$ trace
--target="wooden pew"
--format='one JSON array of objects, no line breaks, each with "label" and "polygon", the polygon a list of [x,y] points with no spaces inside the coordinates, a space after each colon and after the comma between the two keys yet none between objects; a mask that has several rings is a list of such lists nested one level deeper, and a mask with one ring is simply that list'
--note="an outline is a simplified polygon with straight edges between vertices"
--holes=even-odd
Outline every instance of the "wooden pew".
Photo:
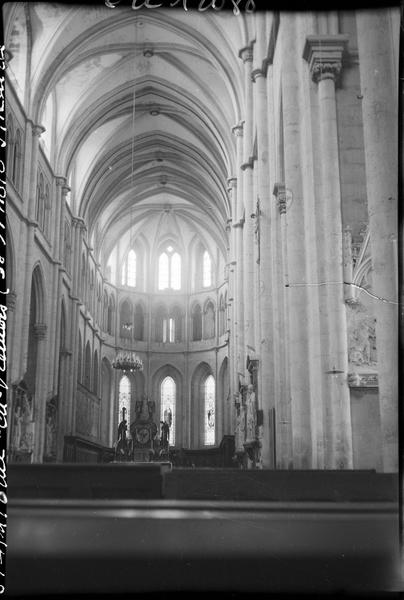
[{"label": "wooden pew", "polygon": [[28,498],[32,499],[47,498],[61,499],[74,498],[107,499],[157,499],[163,497],[163,466],[159,463],[135,464],[137,463],[79,464],[62,463],[64,464],[10,464],[7,469],[8,495],[9,499]]}]

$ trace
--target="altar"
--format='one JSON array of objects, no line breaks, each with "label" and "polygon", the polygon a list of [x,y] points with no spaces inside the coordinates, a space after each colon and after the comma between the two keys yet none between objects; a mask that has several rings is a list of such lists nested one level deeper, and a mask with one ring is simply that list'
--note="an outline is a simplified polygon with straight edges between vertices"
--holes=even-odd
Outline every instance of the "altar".
[{"label": "altar", "polygon": [[158,427],[154,420],[155,406],[155,402],[142,395],[141,399],[137,400],[135,406],[135,420],[130,424],[129,431],[129,436],[127,431],[126,408],[122,408],[122,420],[119,425],[118,430],[118,438],[115,448],[115,458],[114,462],[126,462],[145,463],[158,461],[160,462],[169,460],[169,432],[170,424],[165,422],[161,422],[161,434],[159,438],[158,433]]}]

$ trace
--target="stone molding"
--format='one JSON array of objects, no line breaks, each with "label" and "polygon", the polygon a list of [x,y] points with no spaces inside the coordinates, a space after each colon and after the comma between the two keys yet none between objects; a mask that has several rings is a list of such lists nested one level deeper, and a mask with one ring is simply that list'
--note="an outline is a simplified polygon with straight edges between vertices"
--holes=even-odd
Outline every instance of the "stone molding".
[{"label": "stone molding", "polygon": [[37,340],[41,340],[45,339],[47,330],[47,325],[42,323],[35,323],[33,327],[34,335]]},{"label": "stone molding", "polygon": [[237,187],[237,177],[231,177],[227,179],[227,181],[228,189],[230,190]]},{"label": "stone molding", "polygon": [[378,387],[378,373],[366,373],[348,372],[348,384],[350,388],[373,388]]},{"label": "stone molding", "polygon": [[273,195],[274,195],[277,201],[278,208],[281,215],[286,214],[287,202],[285,185],[282,183],[275,183],[273,191]]},{"label": "stone molding", "polygon": [[237,137],[242,137],[243,135],[244,121],[241,121],[240,123],[232,127],[232,133]]},{"label": "stone molding", "polygon": [[6,302],[7,310],[14,312],[16,303],[17,297],[17,296],[16,292],[12,291],[10,291],[7,295]]},{"label": "stone molding", "polygon": [[66,177],[62,176],[57,176],[56,179],[56,185],[59,187],[61,187],[65,185],[67,180]]},{"label": "stone molding", "polygon": [[256,159],[254,156],[250,156],[249,159],[241,164],[240,167],[241,170],[244,171],[248,168],[254,169],[254,163]]},{"label": "stone molding", "polygon": [[266,73],[263,69],[257,68],[251,72],[251,79],[253,82],[254,84],[257,80],[257,79],[261,77],[265,78],[266,77]]},{"label": "stone molding", "polygon": [[240,49],[239,54],[239,58],[241,58],[243,62],[244,63],[248,62],[252,62],[253,58],[253,50],[252,45]]},{"label": "stone molding", "polygon": [[37,125],[32,123],[32,130],[34,137],[38,137],[38,138],[46,131],[45,127],[41,125]]},{"label": "stone molding", "polygon": [[234,228],[243,228],[245,220],[244,217],[240,219],[238,219],[240,220],[236,222],[231,226]]},{"label": "stone molding", "polygon": [[72,217],[72,222],[73,226],[79,227],[85,230],[87,230],[87,227],[84,221],[81,217]]},{"label": "stone molding", "polygon": [[308,62],[312,78],[317,83],[326,79],[337,80],[342,68],[342,62],[348,42],[348,36],[343,34],[329,35],[307,36],[303,54],[303,58]]}]

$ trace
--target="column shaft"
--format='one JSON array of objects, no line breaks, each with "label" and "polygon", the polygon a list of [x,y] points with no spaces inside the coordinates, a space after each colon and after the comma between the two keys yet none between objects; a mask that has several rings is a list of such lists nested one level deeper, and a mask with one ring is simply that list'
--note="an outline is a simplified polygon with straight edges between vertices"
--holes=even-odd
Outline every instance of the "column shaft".
[{"label": "column shaft", "polygon": [[341,197],[340,184],[337,121],[334,77],[332,73],[322,76],[318,84],[319,103],[322,188],[323,226],[324,251],[322,258],[326,281],[325,292],[327,323],[327,348],[323,348],[323,362],[326,371],[334,369],[342,371],[342,375],[328,375],[326,382],[326,401],[328,401],[330,418],[327,425],[331,451],[327,461],[331,468],[352,468],[352,433],[350,411],[350,396],[347,381],[348,357],[346,315],[344,301],[342,257],[343,240],[342,235]]},{"label": "column shaft", "polygon": [[311,417],[309,372],[309,337],[308,300],[306,274],[305,221],[308,217],[304,211],[302,174],[301,169],[301,112],[299,106],[299,76],[298,72],[299,56],[296,46],[297,33],[294,14],[282,13],[281,19],[282,37],[282,91],[284,126],[285,183],[293,198],[287,213],[287,244],[289,281],[288,294],[289,322],[290,379],[293,437],[293,468],[310,468],[312,463]]},{"label": "column shaft", "polygon": [[357,12],[357,23],[363,115],[370,241],[372,252],[372,278],[374,294],[388,301],[374,301],[376,320],[376,338],[379,379],[379,396],[382,438],[383,466],[385,471],[398,471],[398,315],[396,283],[397,275],[394,269],[394,241],[397,237],[397,186],[398,160],[397,129],[398,117],[397,101],[398,65],[394,60],[392,23],[395,18],[399,25],[399,10],[391,15],[387,9],[361,11]]}]

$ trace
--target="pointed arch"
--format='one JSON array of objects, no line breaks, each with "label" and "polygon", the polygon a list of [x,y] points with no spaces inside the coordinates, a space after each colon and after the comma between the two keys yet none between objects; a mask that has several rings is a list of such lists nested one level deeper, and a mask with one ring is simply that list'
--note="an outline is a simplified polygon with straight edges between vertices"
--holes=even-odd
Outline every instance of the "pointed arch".
[{"label": "pointed arch", "polygon": [[216,440],[215,432],[216,410],[216,383],[212,374],[209,374],[204,381],[204,445],[214,445]]},{"label": "pointed arch", "polygon": [[210,254],[206,249],[203,253],[202,262],[202,274],[203,272],[202,280],[202,284],[204,288],[212,286],[212,262]]},{"label": "pointed arch", "polygon": [[[127,422],[127,426],[130,422],[131,416],[131,405],[132,387],[131,382],[128,376],[125,374],[121,376],[119,381],[118,420],[119,424],[123,419],[123,414],[125,419]],[[127,431],[129,433],[129,425]]]},{"label": "pointed arch", "polygon": [[10,291],[14,291],[15,281],[15,251],[14,242],[8,218],[6,218],[6,276],[6,286]]},{"label": "pointed arch", "polygon": [[38,262],[33,270],[31,292],[34,291],[36,296],[36,312],[35,323],[46,323],[45,316],[47,313],[46,303],[46,299],[45,282],[44,275],[41,263]]},{"label": "pointed arch", "polygon": [[95,395],[98,395],[98,379],[99,375],[98,370],[98,353],[96,349],[94,353],[93,368],[93,381],[92,390]]},{"label": "pointed arch", "polygon": [[91,390],[92,376],[91,378],[92,372],[92,357],[90,343],[91,342],[87,341],[85,349],[84,366],[83,381],[83,385],[89,390]]},{"label": "pointed arch", "polygon": [[211,339],[215,337],[215,307],[214,302],[210,299],[208,299],[205,304],[204,308],[203,329],[203,339]]},{"label": "pointed arch", "polygon": [[144,327],[145,313],[143,305],[141,302],[137,302],[135,307],[134,324],[134,339],[140,341],[144,340]]},{"label": "pointed arch", "polygon": [[82,373],[83,351],[83,346],[81,332],[79,331],[78,339],[77,360],[77,382],[80,383],[82,382]]},{"label": "pointed arch", "polygon": [[27,358],[27,368],[25,376],[26,383],[31,393],[35,394],[38,370],[39,352],[39,340],[43,338],[46,333],[46,324],[44,318],[46,313],[45,300],[45,292],[42,271],[39,262],[32,271],[31,285],[29,323]]},{"label": "pointed arch", "polygon": [[170,319],[170,341],[175,342],[181,342],[183,338],[182,330],[183,330],[182,324],[183,318],[183,311],[179,305],[174,305],[170,310],[169,321]]},{"label": "pointed arch", "polygon": [[159,304],[156,308],[154,313],[155,321],[155,341],[160,342],[167,342],[168,326],[168,313],[167,308],[163,304]]},{"label": "pointed arch", "polygon": [[65,351],[66,347],[66,336],[67,328],[66,305],[64,297],[63,297],[61,301],[61,306],[60,329],[60,337],[59,342],[60,352],[61,352]]},{"label": "pointed arch", "polygon": [[16,130],[14,145],[13,143],[12,177],[12,179],[17,190],[19,190],[20,186],[21,176],[21,168],[22,150],[21,133],[19,129]]},{"label": "pointed arch", "polygon": [[218,373],[217,390],[217,412],[216,410],[217,418],[217,430],[218,438],[219,440],[222,434],[231,434],[233,425],[232,424],[232,405],[230,399],[230,380],[228,362],[228,357],[226,356],[223,360]]},{"label": "pointed arch", "polygon": [[[152,376],[152,397],[157,399],[156,415],[159,415],[159,421],[164,420],[164,412],[167,418],[169,414],[168,407],[171,411],[170,444],[171,446],[180,445],[182,440],[182,434],[180,426],[183,414],[182,398],[183,392],[183,376],[177,368],[170,364],[166,364],[159,368]],[[176,384],[173,387],[171,380]]]},{"label": "pointed arch", "polygon": [[132,339],[133,317],[133,306],[131,301],[127,297],[121,302],[119,311],[120,321],[120,338]]},{"label": "pointed arch", "polygon": [[112,441],[110,438],[110,430],[111,432],[110,422],[111,418],[110,411],[112,392],[112,368],[108,359],[105,356],[102,360],[101,369],[101,388],[100,392],[101,400],[101,429],[100,433],[101,439],[101,443],[110,446]]},{"label": "pointed arch", "polygon": [[[216,412],[216,402],[212,403],[212,392],[211,388],[206,389],[205,383],[208,377],[214,375],[212,367],[206,362],[201,362],[195,369],[192,376],[191,381],[191,445],[195,448],[211,445],[212,434],[210,434],[209,441],[209,445],[205,441],[206,425],[209,419],[208,412],[213,410],[213,424],[215,421],[214,415]],[[216,442],[215,426],[213,426],[213,444]],[[212,422],[212,415],[209,421]],[[209,430],[212,429],[209,425]]]},{"label": "pointed arch", "polygon": [[202,340],[202,310],[200,304],[196,302],[193,306],[191,311],[192,333],[192,341],[198,341]]},{"label": "pointed arch", "polygon": [[14,143],[15,141],[14,134],[14,123],[13,119],[11,115],[9,115],[7,121],[7,172],[12,180],[11,174],[13,171]]},{"label": "pointed arch", "polygon": [[115,306],[115,299],[112,293],[109,298],[107,314],[107,333],[111,335],[113,335],[115,330],[114,324]]}]

